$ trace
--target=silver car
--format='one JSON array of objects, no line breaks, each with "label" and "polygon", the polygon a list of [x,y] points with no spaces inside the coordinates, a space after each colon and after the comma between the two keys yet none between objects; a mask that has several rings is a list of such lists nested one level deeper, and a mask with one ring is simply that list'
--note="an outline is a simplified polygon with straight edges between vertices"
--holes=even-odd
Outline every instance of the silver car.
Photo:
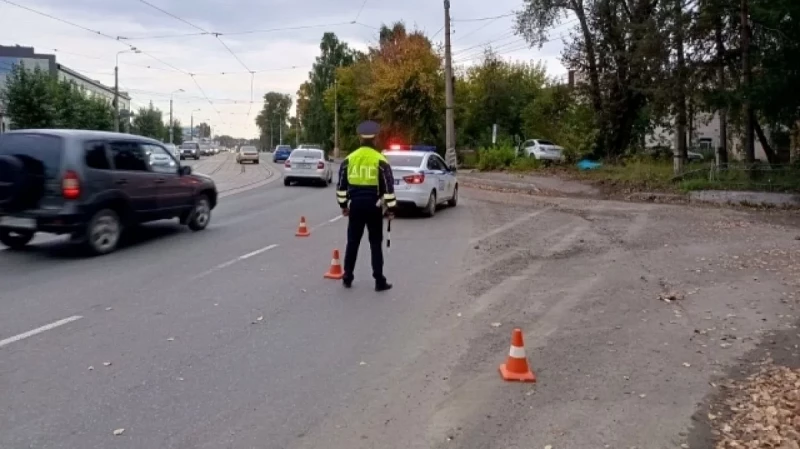
[{"label": "silver car", "polygon": [[438,206],[445,204],[455,208],[458,201],[458,181],[455,174],[455,167],[449,167],[439,155],[432,151],[418,151],[388,150],[383,152],[391,167],[394,180],[394,188],[397,201],[399,206],[410,206],[421,210],[428,217],[434,216]]},{"label": "silver car", "polygon": [[325,156],[324,152],[319,149],[294,149],[284,164],[284,185],[288,186],[293,182],[307,181],[326,186],[332,182],[333,176],[331,162]]},{"label": "silver car", "polygon": [[259,155],[258,150],[255,146],[242,146],[239,151],[236,157],[237,163],[242,164],[246,161],[256,164],[260,164],[260,159]]}]

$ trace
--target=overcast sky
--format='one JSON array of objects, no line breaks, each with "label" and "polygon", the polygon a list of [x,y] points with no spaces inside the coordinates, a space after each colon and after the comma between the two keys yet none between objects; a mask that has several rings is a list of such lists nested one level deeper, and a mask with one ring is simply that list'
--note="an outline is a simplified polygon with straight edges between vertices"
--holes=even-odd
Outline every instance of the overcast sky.
[{"label": "overcast sky", "polygon": [[[16,3],[108,35],[128,38],[126,42],[142,50],[142,54],[119,54],[120,86],[131,94],[134,109],[150,102],[168,112],[170,93],[183,88],[184,92],[174,93],[174,114],[187,127],[193,110],[195,122],[208,121],[216,133],[252,138],[258,134],[254,119],[261,107],[263,93],[274,91],[295,95],[319,52],[319,41],[324,31],[331,31],[355,48],[363,49],[377,41],[377,28],[402,19],[407,27],[425,30],[436,41],[442,41],[443,2],[430,0],[385,1],[381,0],[152,0],[148,2],[199,27],[194,27],[155,9],[139,0],[10,0]],[[117,53],[127,47],[121,43],[0,1],[0,45],[33,46],[38,53],[56,54],[59,63],[113,87],[113,70]],[[524,48],[524,42],[512,33],[513,16],[492,20],[472,20],[505,15],[521,7],[521,0],[452,0],[454,63],[461,65],[475,63],[482,52],[480,44],[490,42],[504,58],[544,61],[551,75],[563,75],[565,70],[558,60],[562,45],[558,40],[547,44],[540,50]],[[199,29],[222,34],[221,40],[243,61],[244,67],[213,35],[170,36],[202,33]],[[257,71],[253,79],[254,103],[251,110],[251,76],[248,71]],[[551,34],[555,38],[567,28],[561,28]],[[205,100],[201,88],[213,104]]]}]

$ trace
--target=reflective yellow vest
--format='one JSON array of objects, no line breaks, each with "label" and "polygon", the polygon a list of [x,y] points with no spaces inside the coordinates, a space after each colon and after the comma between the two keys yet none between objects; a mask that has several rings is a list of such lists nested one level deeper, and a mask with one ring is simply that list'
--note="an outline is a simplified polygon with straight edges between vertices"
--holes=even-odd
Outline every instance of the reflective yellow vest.
[{"label": "reflective yellow vest", "polygon": [[347,172],[348,184],[355,186],[373,186],[377,187],[379,184],[379,165],[382,161],[388,163],[384,155],[372,148],[368,147],[361,147],[347,157],[348,163]]}]

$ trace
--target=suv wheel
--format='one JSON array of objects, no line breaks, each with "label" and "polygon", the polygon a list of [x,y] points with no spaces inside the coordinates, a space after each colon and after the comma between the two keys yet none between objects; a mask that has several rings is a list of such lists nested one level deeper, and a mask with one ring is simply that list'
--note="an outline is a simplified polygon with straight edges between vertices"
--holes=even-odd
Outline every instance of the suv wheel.
[{"label": "suv wheel", "polygon": [[86,244],[89,250],[96,255],[102,255],[110,253],[116,249],[120,239],[122,231],[122,225],[118,214],[110,209],[103,209],[96,213],[91,219],[87,228],[87,235]]},{"label": "suv wheel", "polygon": [[202,194],[197,198],[189,220],[187,224],[192,231],[200,231],[206,228],[210,222],[211,214],[211,209],[209,200],[206,195]]},{"label": "suv wheel", "polygon": [[33,238],[36,232],[32,231],[20,231],[5,229],[0,229],[0,242],[4,245],[13,250],[18,250],[24,248]]},{"label": "suv wheel", "polygon": [[428,202],[422,213],[427,217],[433,217],[436,212],[436,201],[437,199],[435,191],[431,191]]}]

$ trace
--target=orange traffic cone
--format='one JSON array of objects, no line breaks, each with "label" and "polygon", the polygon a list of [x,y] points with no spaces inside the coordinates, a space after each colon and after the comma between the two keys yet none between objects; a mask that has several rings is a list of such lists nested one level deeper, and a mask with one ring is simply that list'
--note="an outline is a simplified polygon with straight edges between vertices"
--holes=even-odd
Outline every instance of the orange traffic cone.
[{"label": "orange traffic cone", "polygon": [[499,369],[502,378],[507,381],[536,382],[536,376],[529,368],[524,347],[522,331],[518,328],[513,330],[509,355],[505,364],[501,365]]},{"label": "orange traffic cone", "polygon": [[344,278],[344,273],[340,262],[340,258],[338,249],[334,249],[330,269],[324,274],[324,278],[329,279],[340,280]]},{"label": "orange traffic cone", "polygon": [[306,220],[304,216],[301,216],[299,226],[297,232],[296,231],[296,236],[301,237],[305,237],[310,236],[310,232],[307,227]]}]

